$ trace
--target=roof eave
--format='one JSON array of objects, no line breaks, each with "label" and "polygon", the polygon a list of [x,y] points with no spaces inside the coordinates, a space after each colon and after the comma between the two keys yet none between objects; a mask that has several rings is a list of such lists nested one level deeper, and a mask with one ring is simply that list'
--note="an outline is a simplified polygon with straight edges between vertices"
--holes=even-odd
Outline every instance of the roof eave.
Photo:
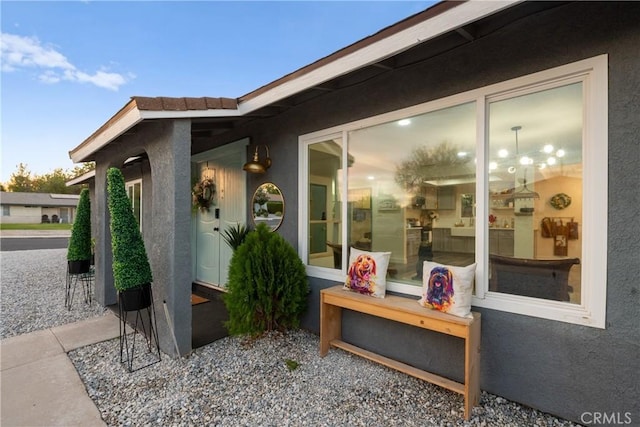
[{"label": "roof eave", "polygon": [[256,90],[240,98],[235,109],[177,110],[154,110],[138,109],[135,97],[100,128],[78,146],[69,152],[70,159],[76,163],[90,160],[93,154],[142,121],[150,119],[170,119],[212,117],[240,117],[300,92],[361,68],[378,62],[445,33],[520,3],[525,0],[502,0],[500,1],[467,1],[458,3],[433,16],[426,13],[424,19],[409,27],[393,33],[393,24],[388,35],[384,35],[377,41],[365,40],[352,44],[353,51],[347,54],[342,50],[305,67]]},{"label": "roof eave", "polygon": [[75,148],[69,152],[69,156],[74,163],[84,162],[89,160],[90,156],[100,149],[107,145],[114,139],[118,137],[141,121],[142,121],[141,115],[136,105],[135,100],[131,100],[110,119],[91,135]]},{"label": "roof eave", "polygon": [[[312,64],[259,89],[239,98],[239,109],[245,114],[292,95],[305,89],[320,85],[336,77],[347,74],[361,68],[381,61],[443,34],[520,3],[525,0],[502,0],[486,2],[482,1],[451,2],[457,4],[434,16],[430,16],[403,30],[391,34],[375,42],[366,45],[346,55],[342,55],[334,61],[329,61],[333,55],[329,55],[323,65],[314,67]],[[308,67],[309,71],[305,72]]]}]

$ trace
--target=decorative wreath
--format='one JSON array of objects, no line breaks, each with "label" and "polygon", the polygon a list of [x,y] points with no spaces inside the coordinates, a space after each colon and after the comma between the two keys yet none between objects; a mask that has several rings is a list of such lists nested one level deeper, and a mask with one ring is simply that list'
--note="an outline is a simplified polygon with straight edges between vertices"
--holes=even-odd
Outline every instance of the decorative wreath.
[{"label": "decorative wreath", "polygon": [[214,181],[208,178],[205,178],[200,182],[194,185],[192,192],[192,201],[194,208],[198,208],[203,212],[208,212],[211,205],[213,201],[216,191],[216,186]]},{"label": "decorative wreath", "polygon": [[567,207],[571,204],[571,197],[564,193],[559,193],[551,197],[550,202],[551,206],[556,209],[561,210]]}]

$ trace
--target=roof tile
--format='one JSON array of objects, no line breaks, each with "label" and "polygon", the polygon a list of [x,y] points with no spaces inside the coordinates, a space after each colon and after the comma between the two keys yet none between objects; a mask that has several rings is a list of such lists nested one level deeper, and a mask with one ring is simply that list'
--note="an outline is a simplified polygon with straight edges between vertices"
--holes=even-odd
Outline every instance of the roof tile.
[{"label": "roof tile", "polygon": [[203,97],[196,98],[192,97],[132,97],[138,110],[157,111],[177,111],[196,110],[219,109],[237,109],[238,103],[237,99],[231,98],[225,98]]},{"label": "roof tile", "polygon": [[186,103],[184,98],[165,97],[161,97],[162,104],[163,110],[174,111],[183,111],[187,110]]}]

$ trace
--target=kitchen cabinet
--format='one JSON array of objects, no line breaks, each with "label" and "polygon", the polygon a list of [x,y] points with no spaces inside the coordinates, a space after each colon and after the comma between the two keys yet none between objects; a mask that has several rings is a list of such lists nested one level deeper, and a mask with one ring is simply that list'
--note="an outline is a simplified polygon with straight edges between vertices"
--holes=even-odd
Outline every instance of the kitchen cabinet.
[{"label": "kitchen cabinet", "polygon": [[433,238],[432,247],[432,251],[445,252],[451,252],[451,237],[449,228],[432,228],[432,240]]},{"label": "kitchen cabinet", "polygon": [[437,188],[434,186],[429,186],[424,189],[425,204],[425,209],[437,209],[438,204],[437,195]]},{"label": "kitchen cabinet", "polygon": [[450,244],[451,252],[466,253],[474,253],[475,249],[475,238],[473,237],[451,236],[451,242]]},{"label": "kitchen cabinet", "polygon": [[475,253],[475,236],[451,236],[451,228],[435,228],[432,230],[433,236],[432,250],[436,252],[447,252],[470,253]]},{"label": "kitchen cabinet", "polygon": [[514,233],[513,229],[493,229],[489,228],[489,252],[497,255],[514,257]]},{"label": "kitchen cabinet", "polygon": [[444,186],[442,187],[438,187],[437,193],[437,197],[438,205],[437,209],[442,210],[456,210],[456,190],[455,186]]},{"label": "kitchen cabinet", "polygon": [[441,187],[429,186],[424,189],[425,205],[424,204],[425,209],[431,209],[435,210],[439,209],[444,210],[456,210],[456,186],[445,186]]}]

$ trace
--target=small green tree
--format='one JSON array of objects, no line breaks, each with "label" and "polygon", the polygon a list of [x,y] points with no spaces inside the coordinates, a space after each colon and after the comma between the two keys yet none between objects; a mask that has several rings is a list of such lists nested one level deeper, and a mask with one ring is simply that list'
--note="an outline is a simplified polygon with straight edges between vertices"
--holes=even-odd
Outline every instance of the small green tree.
[{"label": "small green tree", "polygon": [[228,292],[223,298],[229,314],[229,321],[225,324],[231,335],[248,334],[258,334],[266,331],[291,329],[299,326],[300,317],[306,308],[309,289],[305,268],[294,248],[278,234],[273,232],[264,224],[259,224],[256,229],[248,234],[244,242],[234,251],[229,268]]},{"label": "small green tree", "polygon": [[147,283],[151,283],[153,279],[144,243],[125,188],[124,178],[120,170],[116,168],[110,168],[107,172],[108,205],[110,216],[110,227],[112,243],[114,283],[117,290],[121,291],[136,288]]},{"label": "small green tree", "polygon": [[91,214],[89,190],[85,187],[80,194],[75,220],[72,226],[71,236],[69,242],[67,257],[67,261],[77,261],[90,260],[92,255],[91,232]]}]

